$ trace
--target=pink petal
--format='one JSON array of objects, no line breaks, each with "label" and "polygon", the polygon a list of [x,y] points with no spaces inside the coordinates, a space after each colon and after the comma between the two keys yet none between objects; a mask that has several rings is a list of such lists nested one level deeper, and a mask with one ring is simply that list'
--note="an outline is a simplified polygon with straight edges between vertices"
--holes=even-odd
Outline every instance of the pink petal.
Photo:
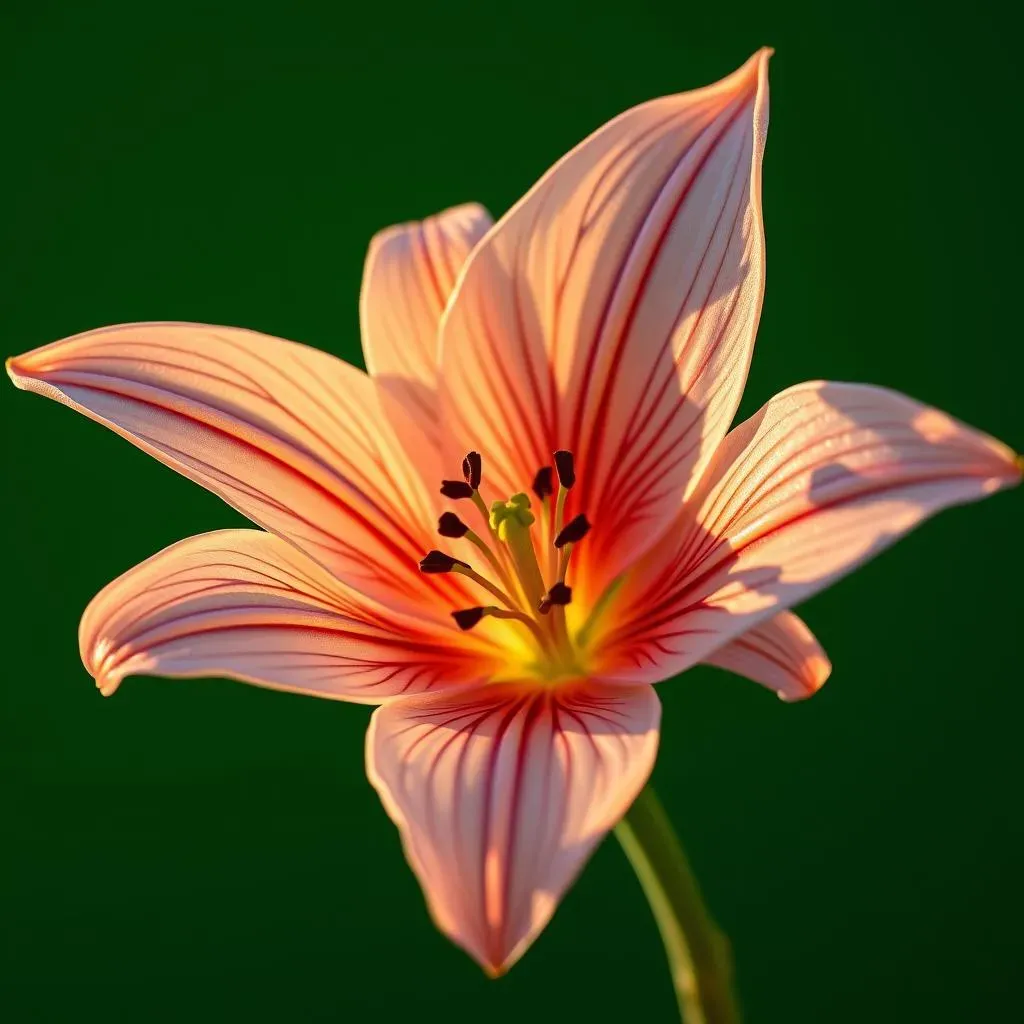
[{"label": "pink petal", "polygon": [[417,573],[417,559],[436,542],[433,535],[434,499],[383,417],[374,383],[364,373],[325,353],[242,329],[188,324],[152,323],[109,327],[68,338],[11,360],[7,368],[16,386],[51,397],[108,426],[170,467],[215,492],[258,524],[288,540],[356,588],[386,601],[412,605],[430,602],[439,584]]},{"label": "pink petal", "polygon": [[601,687],[583,683],[558,690],[497,683],[470,691],[404,700],[375,712],[367,738],[367,771],[389,814],[401,831],[406,854],[424,889],[432,916],[439,928],[493,974],[503,973],[518,959],[549,920],[559,900],[603,835],[621,818],[647,780],[657,749],[660,705],[652,689]]},{"label": "pink petal", "polygon": [[831,664],[820,645],[804,622],[791,612],[782,612],[766,620],[714,651],[704,659],[706,663],[746,677],[775,691],[782,700],[795,701],[812,696],[824,684],[831,672]]},{"label": "pink petal", "polygon": [[627,622],[604,642],[622,659],[618,671],[640,681],[672,675],[709,656],[724,643],[827,586],[942,508],[973,501],[1020,482],[1020,465],[1007,447],[943,414],[892,391],[864,385],[812,382],[785,391],[730,433],[693,498],[694,513],[685,513],[673,534],[637,568],[622,599]]},{"label": "pink petal", "polygon": [[491,667],[485,647],[474,649],[452,628],[433,627],[387,609],[349,589],[291,545],[270,534],[252,530],[226,530],[193,537],[169,547],[113,581],[89,604],[79,628],[82,659],[104,696],[113,693],[125,676],[142,674],[184,677],[227,676],[264,687],[363,703],[378,703],[390,697],[479,681]]},{"label": "pink petal", "polygon": [[569,511],[586,511],[595,525],[584,556],[595,586],[614,576],[672,524],[683,495],[728,429],[746,379],[763,294],[764,250],[760,202],[760,167],[767,125],[767,63],[770,51],[762,50],[731,76],[711,87],[642,104],[614,119],[561,159],[474,250],[442,324],[441,376],[453,457],[470,446],[483,452],[489,478],[500,494],[524,489],[557,447],[576,452],[578,481]]},{"label": "pink petal", "polygon": [[371,241],[365,265],[360,306],[363,350],[367,369],[391,398],[406,411],[423,437],[436,447],[439,427],[436,403],[436,391],[439,323],[443,311],[467,256],[493,223],[489,213],[479,204],[467,204],[444,211],[423,221],[395,226],[378,233]]}]

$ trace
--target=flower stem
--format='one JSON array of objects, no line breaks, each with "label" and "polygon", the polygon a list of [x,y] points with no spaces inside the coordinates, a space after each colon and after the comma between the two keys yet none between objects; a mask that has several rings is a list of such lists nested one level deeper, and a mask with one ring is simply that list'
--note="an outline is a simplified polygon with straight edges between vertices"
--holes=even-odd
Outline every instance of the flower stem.
[{"label": "flower stem", "polygon": [[728,942],[708,913],[684,851],[659,800],[651,787],[647,785],[614,831],[640,882],[652,910],[666,949],[683,1024],[740,1024],[740,1012],[732,987],[732,961]]}]

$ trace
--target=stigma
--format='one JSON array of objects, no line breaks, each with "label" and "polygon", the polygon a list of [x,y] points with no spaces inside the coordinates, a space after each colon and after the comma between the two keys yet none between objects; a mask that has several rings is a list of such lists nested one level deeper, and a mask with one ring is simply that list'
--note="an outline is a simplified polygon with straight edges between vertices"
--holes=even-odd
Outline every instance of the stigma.
[{"label": "stigma", "polygon": [[[583,673],[580,645],[574,642],[567,627],[565,610],[572,602],[572,588],[566,581],[571,565],[571,552],[591,530],[590,520],[581,512],[565,523],[565,501],[576,480],[574,456],[570,451],[560,450],[552,454],[553,465],[541,467],[530,482],[533,499],[525,490],[487,504],[479,493],[484,474],[482,455],[472,450],[462,461],[462,479],[443,479],[439,492],[451,501],[471,501],[478,513],[478,528],[450,509],[439,517],[437,531],[442,538],[469,541],[481,556],[469,562],[437,549],[430,552],[419,563],[424,573],[454,573],[466,577],[488,596],[487,602],[451,613],[457,627],[464,632],[475,629],[486,620],[502,620],[523,632],[531,656],[523,667],[538,678],[548,680]],[[511,645],[518,652],[525,648],[521,642]]]}]

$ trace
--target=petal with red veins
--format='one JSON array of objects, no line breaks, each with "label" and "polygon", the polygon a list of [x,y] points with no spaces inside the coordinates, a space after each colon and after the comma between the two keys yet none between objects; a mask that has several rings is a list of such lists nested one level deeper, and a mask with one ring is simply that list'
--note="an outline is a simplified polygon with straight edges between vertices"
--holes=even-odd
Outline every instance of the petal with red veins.
[{"label": "petal with red veins", "polygon": [[655,541],[677,516],[680,502],[727,431],[743,390],[762,301],[765,266],[759,177],[768,116],[767,51],[761,51],[733,74],[711,87],[655,100],[627,111],[591,135],[555,165],[473,250],[441,327],[441,386],[452,457],[471,446],[483,452],[492,483],[502,495],[525,489],[556,448],[576,453],[578,479],[567,513],[587,512],[595,525],[575,567],[576,585],[599,587]]},{"label": "petal with red veins", "polygon": [[430,910],[438,927],[493,974],[503,973],[518,959],[549,920],[559,900],[603,835],[618,822],[648,779],[657,750],[660,703],[651,688],[619,688],[580,683],[556,690],[509,683],[401,701],[375,711],[367,739],[367,773],[401,832],[406,854],[424,889]]},{"label": "petal with red veins", "polygon": [[191,324],[147,323],[103,328],[56,342],[9,361],[8,370],[17,387],[49,396],[109,427],[167,465],[215,492],[258,524],[288,540],[356,588],[387,602],[419,607],[452,587],[419,575],[416,561],[434,543],[432,525],[436,507],[416,468],[385,421],[375,385],[366,374],[323,352],[242,329]]},{"label": "petal with red veins", "polygon": [[252,530],[225,530],[193,537],[169,547],[111,582],[88,606],[79,628],[82,660],[104,695],[112,694],[127,675],[159,675],[177,677],[225,676],[274,689],[362,703],[377,703],[393,697],[479,681],[489,668],[487,648],[475,648],[452,627],[432,626],[387,609],[349,589],[291,545],[270,534]]},{"label": "petal with red veins", "polygon": [[791,612],[782,612],[747,631],[705,657],[704,663],[741,675],[774,691],[785,701],[802,700],[813,695],[826,681],[831,671],[831,664],[817,640],[803,621]]},{"label": "petal with red veins", "polygon": [[404,409],[423,437],[435,448],[438,443],[439,420],[436,405],[438,331],[442,313],[467,256],[493,223],[489,213],[479,204],[464,204],[418,222],[398,225],[377,233],[371,241],[364,269],[360,306],[363,352],[368,371],[398,407]]},{"label": "petal with red veins", "polygon": [[810,382],[782,392],[728,436],[675,530],[637,566],[624,588],[619,626],[604,638],[605,656],[619,658],[619,668],[606,674],[644,681],[676,674],[767,619],[809,597],[875,555],[942,508],[977,500],[1021,481],[1021,465],[1008,447],[938,411],[892,391],[866,385]]}]

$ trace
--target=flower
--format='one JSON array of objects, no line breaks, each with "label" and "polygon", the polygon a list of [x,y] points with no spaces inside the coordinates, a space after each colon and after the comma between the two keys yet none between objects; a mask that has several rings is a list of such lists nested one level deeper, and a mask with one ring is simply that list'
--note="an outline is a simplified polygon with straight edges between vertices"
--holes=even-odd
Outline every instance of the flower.
[{"label": "flower", "polygon": [[264,530],[227,530],[183,540],[114,580],[87,608],[80,629],[81,656],[103,694],[112,694],[126,675],[225,676],[291,692],[377,704],[367,738],[367,771],[395,823],[438,926],[494,974],[509,968],[538,934],[591,851],[645,785],[656,755],[660,706],[651,684],[702,662],[737,671],[793,700],[809,696],[827,679],[830,663],[806,626],[787,609],[832,582],[941,508],[977,499],[1020,481],[1021,461],[996,441],[890,390],[817,381],[788,389],[730,432],[749,365],[765,283],[760,168],[767,124],[767,50],[715,86],[642,104],[614,119],[561,159],[497,225],[475,204],[378,234],[367,257],[360,313],[368,373],[300,345],[233,328],[167,323],[123,325],[91,331],[35,350],[8,363],[14,383],[80,410],[225,499]]}]

